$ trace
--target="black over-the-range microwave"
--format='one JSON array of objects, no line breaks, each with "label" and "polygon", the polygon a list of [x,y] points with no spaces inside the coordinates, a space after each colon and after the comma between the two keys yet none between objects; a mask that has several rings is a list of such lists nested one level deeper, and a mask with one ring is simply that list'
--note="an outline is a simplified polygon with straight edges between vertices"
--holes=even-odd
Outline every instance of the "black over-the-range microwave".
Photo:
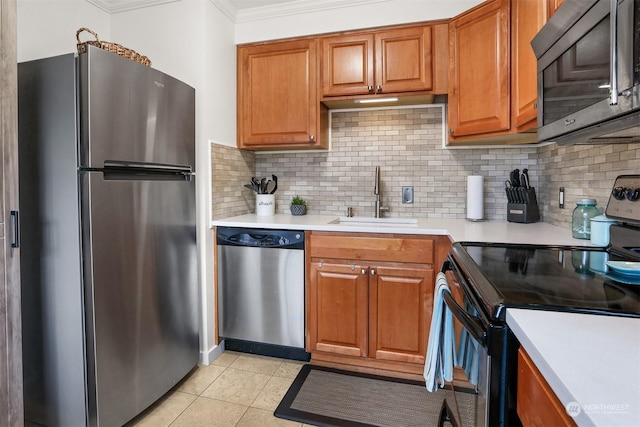
[{"label": "black over-the-range microwave", "polygon": [[559,8],[530,43],[537,57],[538,87],[538,141],[554,141],[559,144],[640,143],[640,0],[565,0]]}]

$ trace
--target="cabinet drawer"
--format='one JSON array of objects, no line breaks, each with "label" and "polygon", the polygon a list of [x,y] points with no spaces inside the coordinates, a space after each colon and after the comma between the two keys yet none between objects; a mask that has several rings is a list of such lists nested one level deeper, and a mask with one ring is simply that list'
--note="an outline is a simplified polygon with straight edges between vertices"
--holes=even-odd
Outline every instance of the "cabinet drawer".
[{"label": "cabinet drawer", "polygon": [[349,237],[334,235],[324,235],[312,234],[310,240],[310,257],[340,259],[411,263],[428,264],[434,264],[434,240],[410,237]]}]

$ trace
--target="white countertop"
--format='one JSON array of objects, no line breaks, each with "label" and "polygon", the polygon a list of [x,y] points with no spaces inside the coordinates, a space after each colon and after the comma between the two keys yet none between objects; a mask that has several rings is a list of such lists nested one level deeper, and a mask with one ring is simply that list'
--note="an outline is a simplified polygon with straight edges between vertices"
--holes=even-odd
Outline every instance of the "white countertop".
[{"label": "white countertop", "polygon": [[377,224],[367,223],[359,225],[335,223],[340,217],[325,215],[309,215],[295,216],[287,214],[277,214],[273,216],[258,216],[254,214],[248,214],[212,221],[212,226],[281,229],[384,233],[446,235],[451,236],[452,241],[477,242],[537,244],[586,246],[592,246],[589,240],[576,239],[572,238],[570,229],[539,222],[530,224],[512,223],[505,221],[482,221],[474,222],[463,219],[417,218],[417,224]]},{"label": "white countertop", "polygon": [[640,425],[640,319],[634,318],[521,309],[507,309],[506,322],[562,403],[578,410],[572,412],[578,426],[634,427]]}]

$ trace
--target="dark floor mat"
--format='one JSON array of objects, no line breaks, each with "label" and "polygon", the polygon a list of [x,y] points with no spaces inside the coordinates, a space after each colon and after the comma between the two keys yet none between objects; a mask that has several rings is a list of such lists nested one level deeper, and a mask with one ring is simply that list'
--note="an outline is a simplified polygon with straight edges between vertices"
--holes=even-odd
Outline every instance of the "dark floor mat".
[{"label": "dark floor mat", "polygon": [[351,372],[315,366],[307,364],[301,370],[275,412],[275,417],[321,426],[378,426],[382,427],[419,426],[437,426],[444,399],[455,414],[456,405],[460,413],[459,427],[475,426],[475,392],[464,390],[456,390],[455,397],[450,385],[434,393],[427,392],[424,383]]}]

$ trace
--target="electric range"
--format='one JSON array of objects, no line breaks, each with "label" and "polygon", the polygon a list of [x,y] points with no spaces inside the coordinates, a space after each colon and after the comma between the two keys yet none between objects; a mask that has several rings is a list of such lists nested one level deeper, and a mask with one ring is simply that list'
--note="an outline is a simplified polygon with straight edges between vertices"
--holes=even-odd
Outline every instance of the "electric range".
[{"label": "electric range", "polygon": [[610,243],[606,248],[587,246],[523,245],[459,242],[455,243],[440,271],[452,273],[455,280],[448,280],[452,293],[443,295],[445,302],[467,337],[477,349],[476,361],[478,381],[477,426],[520,426],[516,411],[517,340],[506,324],[506,308],[519,308],[634,317],[640,317],[640,271],[635,270],[640,256],[640,175],[622,175],[616,179],[606,209],[606,215],[620,222],[610,227]]}]

